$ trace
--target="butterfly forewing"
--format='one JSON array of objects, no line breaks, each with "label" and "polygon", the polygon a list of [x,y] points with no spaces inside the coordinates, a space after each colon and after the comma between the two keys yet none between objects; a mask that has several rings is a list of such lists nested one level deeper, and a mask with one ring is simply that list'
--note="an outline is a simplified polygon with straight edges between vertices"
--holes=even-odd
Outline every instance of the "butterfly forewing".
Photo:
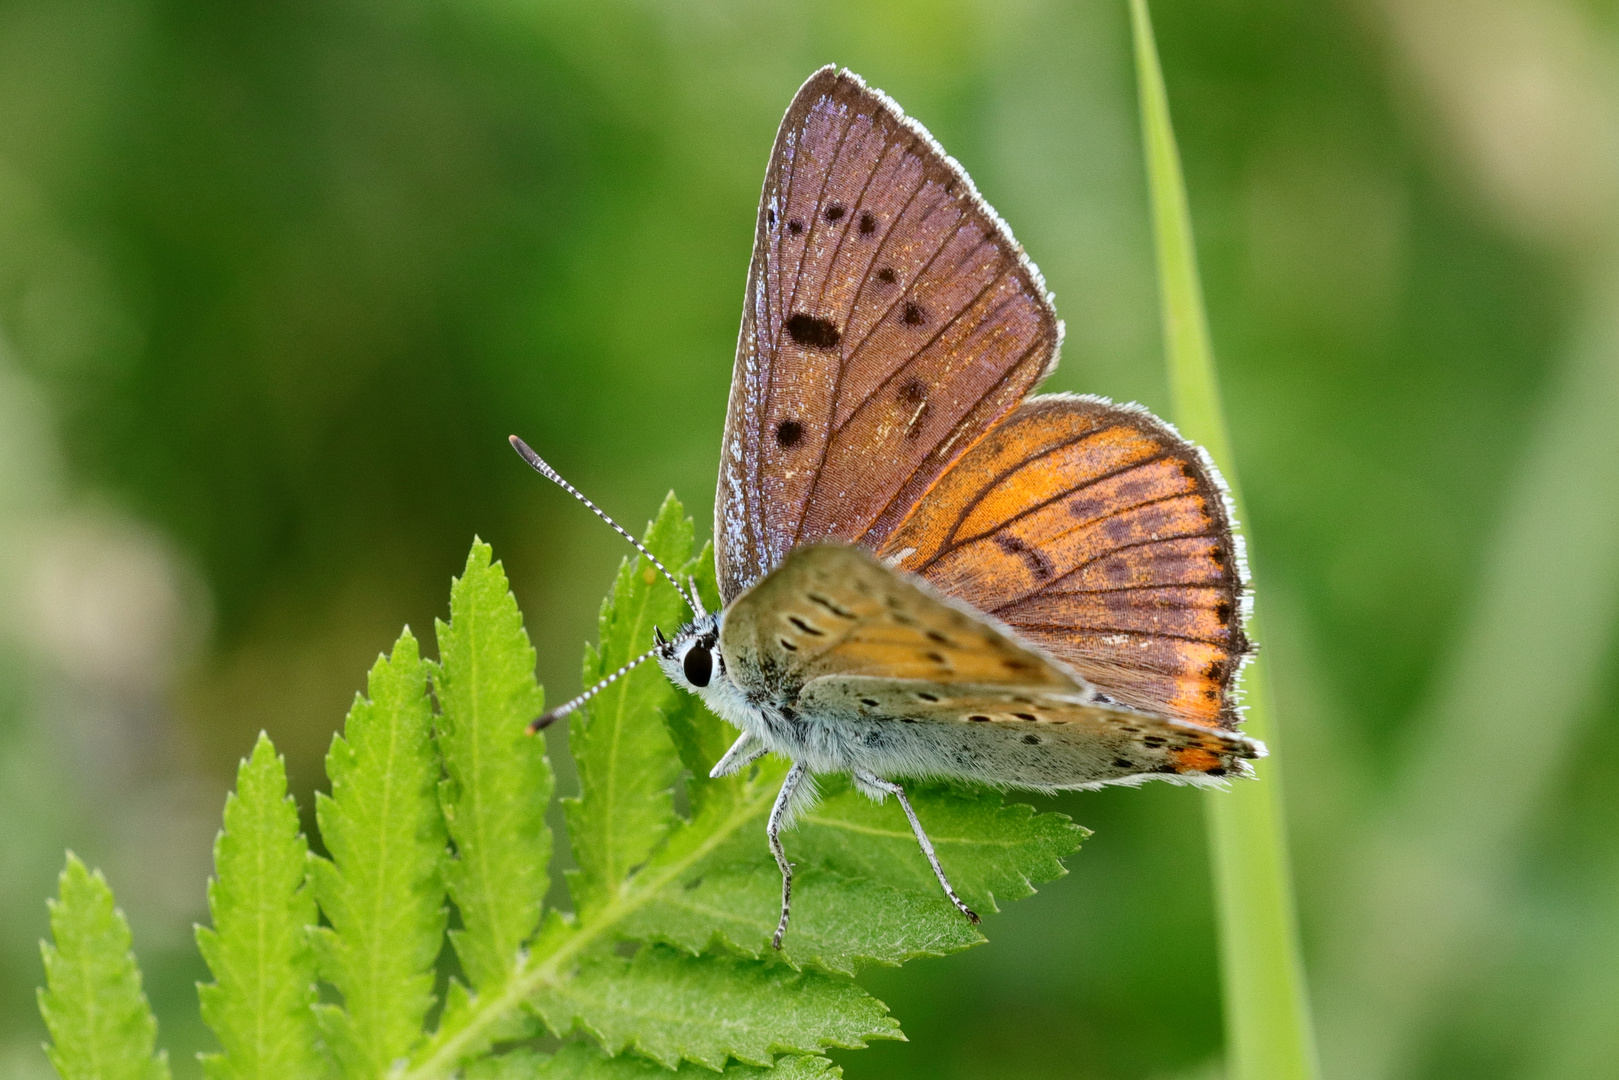
[{"label": "butterfly forewing", "polygon": [[1242,626],[1245,595],[1241,561],[1218,478],[1195,447],[1143,410],[1088,398],[1052,396],[1030,399],[951,467],[879,552],[884,558],[992,615],[1069,665],[1109,697],[1135,709],[1234,728],[1237,717],[1230,689],[1249,648]]},{"label": "butterfly forewing", "polygon": [[[796,712],[851,732],[870,727],[869,754],[893,753],[892,766],[904,775],[936,775],[1037,786],[1086,786],[1159,773],[1191,777],[1237,775],[1255,751],[1243,736],[1100,702],[1084,681],[1004,628],[936,594],[916,580],[890,570],[859,549],[831,543],[802,547],[728,608],[721,625],[721,647],[734,680]],[[883,730],[888,723],[922,727]]]},{"label": "butterfly forewing", "polygon": [[1054,363],[1061,330],[1037,272],[955,163],[890,101],[851,74],[827,68],[813,76],[797,94],[778,133],[762,197],[724,441],[716,515],[717,555],[722,597],[729,602],[780,562],[795,545],[832,537],[877,546],[953,459],[1019,402]]}]

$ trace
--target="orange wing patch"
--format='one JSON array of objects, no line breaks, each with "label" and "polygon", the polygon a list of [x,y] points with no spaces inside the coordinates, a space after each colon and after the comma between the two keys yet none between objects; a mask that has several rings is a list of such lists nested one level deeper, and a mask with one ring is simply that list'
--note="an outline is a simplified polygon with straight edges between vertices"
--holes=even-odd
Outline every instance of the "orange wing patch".
[{"label": "orange wing patch", "polygon": [[1052,396],[1030,399],[952,465],[878,553],[893,566],[919,574],[943,591],[989,612],[1066,662],[1110,697],[1135,708],[1204,723],[1236,726],[1231,684],[1250,647],[1242,629],[1244,589],[1240,559],[1219,483],[1195,448],[1144,411],[1087,398]]}]

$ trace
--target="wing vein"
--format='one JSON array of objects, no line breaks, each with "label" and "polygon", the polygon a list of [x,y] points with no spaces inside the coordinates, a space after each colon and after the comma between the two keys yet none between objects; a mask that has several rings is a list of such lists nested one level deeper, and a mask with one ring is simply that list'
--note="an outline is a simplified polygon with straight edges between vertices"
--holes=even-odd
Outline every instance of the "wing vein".
[{"label": "wing vein", "polygon": [[[801,541],[803,524],[808,516],[808,508],[812,505],[819,490],[821,478],[824,473],[824,465],[827,454],[833,441],[838,438],[864,407],[868,404],[901,373],[907,369],[920,356],[937,341],[940,336],[976,303],[985,293],[981,290],[968,305],[948,322],[926,343],[913,351],[902,365],[886,377],[851,410],[849,419],[842,424],[832,427],[827,438],[821,462],[822,467],[818,468],[812,480],[809,492],[804,501],[804,505],[794,537],[794,545]],[[912,278],[912,285],[921,278],[959,232],[967,220],[967,216],[963,214],[944,241],[929,259],[927,264]],[[901,292],[874,324],[874,329],[893,311],[899,300],[910,294],[910,287]],[[849,354],[844,363],[852,363],[859,351],[870,337],[870,331]],[[868,518],[868,522],[874,521],[882,515],[880,511],[877,515]],[[836,421],[836,406],[834,406],[831,420]],[[999,280],[1004,274],[1004,269],[995,280]],[[844,365],[840,364],[840,390],[841,388],[841,370]],[[989,287],[993,287],[993,280]]]},{"label": "wing vein", "polygon": [[[1021,368],[1029,355],[1042,346],[1043,342],[1038,338],[1007,368],[990,388],[979,397],[979,403],[987,400],[1002,388],[1011,377]],[[929,455],[925,456],[897,488],[894,493],[877,513],[869,519],[873,522],[881,520],[893,506],[895,500],[919,474],[933,452],[930,451]],[[963,446],[956,455],[957,459],[971,447]],[[960,429],[961,420],[950,429],[952,433]],[[916,504],[926,497],[926,490],[916,498]],[[961,419],[966,420],[974,410],[970,409]],[[985,433],[994,425],[985,424]],[[937,483],[938,477],[933,482]]]},{"label": "wing vein", "polygon": [[[830,421],[835,421],[845,376],[859,346],[847,355],[840,356],[829,407],[829,426],[827,436],[822,442],[811,488],[800,509],[794,532],[794,546],[801,541],[803,524],[814,496],[818,488],[819,478],[826,462],[828,451],[837,432],[831,429]],[[926,186],[926,174],[906,201],[904,206],[888,225],[877,245],[859,283],[851,294],[851,298],[843,316],[842,324],[846,329],[852,319],[854,310],[870,279],[871,269],[886,248],[895,228],[916,197]],[[859,198],[850,213],[851,223],[857,220],[854,215],[865,203],[865,197],[872,180],[881,169],[891,150],[897,150],[902,154],[906,152],[897,141],[885,146],[883,153],[868,175]],[[838,249],[840,253],[850,231],[846,228]],[[824,299],[825,284],[823,280],[821,293]],[[836,251],[832,262],[836,263]]]},{"label": "wing vein", "polygon": [[[1124,543],[1090,557],[1079,563],[1059,577],[1053,579],[1052,585],[1085,569],[1101,560],[1125,551],[1180,540],[1207,538],[1218,541],[1222,538],[1217,531],[1180,534],[1174,536],[1150,538],[1146,540]],[[1008,602],[991,610],[1001,611],[1028,597],[1024,596]],[[1236,588],[1236,582],[1231,583]]]},{"label": "wing vein", "polygon": [[[1091,485],[1087,484],[1060,493],[1017,514],[991,529],[961,539],[944,547],[915,572],[922,572],[932,567],[940,559],[971,544],[1000,532],[1026,517]],[[1041,541],[1041,547],[1061,539],[1077,531],[1111,519],[1125,513],[1170,500],[1196,496],[1196,491],[1183,491],[1151,498],[1117,508],[1102,516],[1073,525]],[[1097,482],[1127,472],[1132,468],[1173,456],[1167,452],[1121,469],[1100,478]]]}]

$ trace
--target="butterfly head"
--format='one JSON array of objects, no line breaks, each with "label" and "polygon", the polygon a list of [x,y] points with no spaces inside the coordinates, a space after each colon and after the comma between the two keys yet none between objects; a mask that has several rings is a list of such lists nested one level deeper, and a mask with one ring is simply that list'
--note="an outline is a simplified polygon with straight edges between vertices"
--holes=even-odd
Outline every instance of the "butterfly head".
[{"label": "butterfly head", "polygon": [[725,676],[725,666],[719,645],[719,618],[718,614],[702,613],[668,640],[657,632],[656,659],[666,675],[674,685],[705,697],[708,689]]}]

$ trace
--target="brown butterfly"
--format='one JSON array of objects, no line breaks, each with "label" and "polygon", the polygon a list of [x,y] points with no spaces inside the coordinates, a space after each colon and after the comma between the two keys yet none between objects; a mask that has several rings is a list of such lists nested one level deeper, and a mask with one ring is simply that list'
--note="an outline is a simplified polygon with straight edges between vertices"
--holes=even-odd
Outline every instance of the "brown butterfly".
[{"label": "brown butterfly", "polygon": [[[784,878],[777,948],[788,925],[792,873],[778,834],[814,796],[813,774],[845,771],[873,799],[896,795],[946,895],[975,923],[979,919],[956,895],[897,777],[956,779],[1047,791],[1149,781],[1206,784],[1248,774],[1264,746],[1239,732],[1232,687],[1251,646],[1242,630],[1248,601],[1242,554],[1220,478],[1206,455],[1144,409],[1084,396],[1027,396],[1054,367],[1063,331],[1039,273],[958,164],[889,98],[849,72],[825,67],[798,90],[778,133],[764,184],[722,449],[714,534],[722,612],[706,613],[692,590],[693,622],[651,650],[668,677],[743,732],[710,774],[722,777],[773,751],[794,761],[770,815],[767,839]],[[542,727],[598,692],[599,686],[535,722]],[[530,464],[569,489],[530,449],[513,439]]]}]

